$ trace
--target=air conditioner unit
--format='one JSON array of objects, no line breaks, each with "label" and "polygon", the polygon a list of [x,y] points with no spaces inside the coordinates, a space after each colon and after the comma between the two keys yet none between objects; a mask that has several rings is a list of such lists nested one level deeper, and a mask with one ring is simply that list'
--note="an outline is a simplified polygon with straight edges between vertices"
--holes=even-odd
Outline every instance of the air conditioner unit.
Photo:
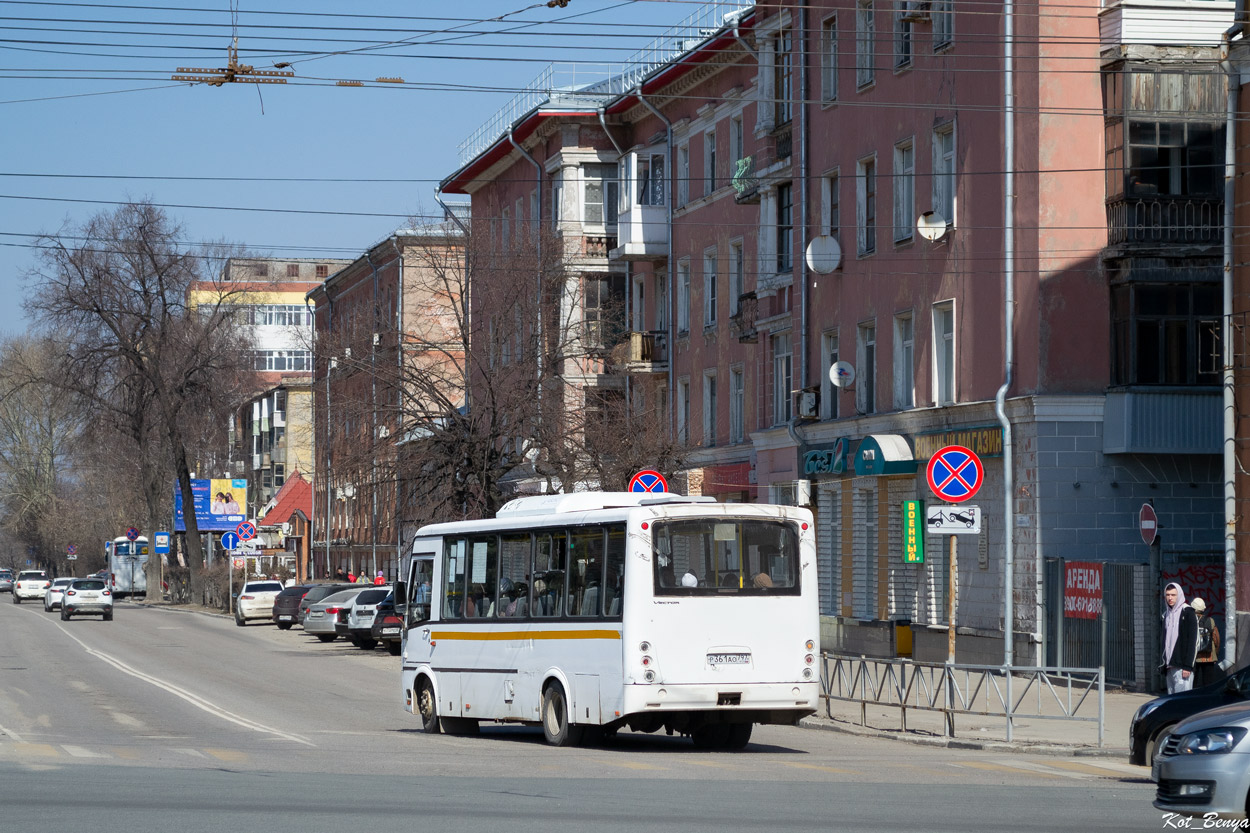
[{"label": "air conditioner unit", "polygon": [[817,419],[819,415],[820,398],[819,393],[819,389],[805,389],[797,392],[796,398],[797,402],[796,410],[799,418],[806,419]]},{"label": "air conditioner unit", "polygon": [[931,0],[907,0],[903,5],[903,11],[899,20],[912,23],[924,23],[930,21],[930,14]]}]

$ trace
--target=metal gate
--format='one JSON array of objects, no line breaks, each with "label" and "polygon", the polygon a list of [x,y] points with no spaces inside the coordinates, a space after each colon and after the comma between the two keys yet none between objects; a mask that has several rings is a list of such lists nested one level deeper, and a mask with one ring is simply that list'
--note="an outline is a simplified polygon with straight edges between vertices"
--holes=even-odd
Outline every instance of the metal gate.
[{"label": "metal gate", "polygon": [[1135,620],[1136,604],[1133,579],[1135,564],[1103,563],[1103,612],[1106,619],[1106,661],[1100,656],[1102,622],[1097,619],[1064,618],[1063,614],[1064,570],[1066,558],[1047,558],[1045,576],[1047,665],[1090,668],[1105,666],[1106,681],[1136,686],[1140,682],[1136,678],[1135,645]]}]

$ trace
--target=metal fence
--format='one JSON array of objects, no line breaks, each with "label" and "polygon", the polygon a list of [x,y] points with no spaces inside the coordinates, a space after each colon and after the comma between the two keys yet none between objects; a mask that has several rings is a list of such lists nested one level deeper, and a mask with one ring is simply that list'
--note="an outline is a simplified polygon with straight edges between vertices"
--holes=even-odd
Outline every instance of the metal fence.
[{"label": "metal fence", "polygon": [[828,716],[832,717],[832,700],[858,702],[861,707],[861,723],[866,725],[868,705],[897,707],[900,711],[900,728],[905,731],[908,710],[939,712],[944,715],[944,736],[955,737],[955,715],[1001,718],[1005,724],[1007,741],[1013,741],[1014,721],[1019,718],[1097,722],[1098,745],[1103,747],[1105,722],[1105,679],[1102,669],[1063,667],[1012,667],[1009,675],[1006,667],[913,662],[905,659],[881,659],[822,654],[822,687]]},{"label": "metal fence", "polygon": [[1064,616],[1064,572],[1066,560],[1061,558],[1047,558],[1044,589],[1048,614],[1046,624],[1046,665],[1090,668],[1103,666],[1108,680],[1127,685],[1147,685],[1148,681],[1137,679],[1136,644],[1137,630],[1135,626],[1137,601],[1134,591],[1134,564],[1103,563],[1103,612],[1106,617],[1106,657],[1102,656],[1102,622],[1097,619],[1083,619]]}]

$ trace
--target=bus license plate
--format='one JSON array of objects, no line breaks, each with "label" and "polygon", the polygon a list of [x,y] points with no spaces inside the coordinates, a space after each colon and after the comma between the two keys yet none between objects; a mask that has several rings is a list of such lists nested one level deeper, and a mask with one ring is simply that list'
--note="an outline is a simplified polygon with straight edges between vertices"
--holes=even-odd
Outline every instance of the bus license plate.
[{"label": "bus license plate", "polygon": [[382,628],[380,632],[382,636],[383,635],[399,635],[399,627],[394,627],[392,628]]},{"label": "bus license plate", "polygon": [[750,653],[716,653],[706,655],[709,665],[732,664],[750,664]]}]

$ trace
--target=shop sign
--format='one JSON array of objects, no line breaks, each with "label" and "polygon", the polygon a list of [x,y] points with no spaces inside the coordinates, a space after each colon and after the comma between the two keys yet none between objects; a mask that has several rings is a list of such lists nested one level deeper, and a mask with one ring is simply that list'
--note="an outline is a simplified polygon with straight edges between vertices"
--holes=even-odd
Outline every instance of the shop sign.
[{"label": "shop sign", "polygon": [[914,455],[917,460],[928,460],[939,450],[948,446],[961,446],[969,449],[980,457],[990,457],[1003,456],[1003,438],[1001,426],[983,426],[915,435],[914,440]]},{"label": "shop sign", "polygon": [[903,546],[904,562],[910,564],[924,564],[924,549],[925,513],[923,501],[919,500],[904,500],[902,504],[903,526]]},{"label": "shop sign", "polygon": [[832,446],[822,447],[810,447],[803,453],[800,467],[804,477],[826,474],[840,475],[846,471],[848,454],[849,442],[848,438],[839,438]]}]

